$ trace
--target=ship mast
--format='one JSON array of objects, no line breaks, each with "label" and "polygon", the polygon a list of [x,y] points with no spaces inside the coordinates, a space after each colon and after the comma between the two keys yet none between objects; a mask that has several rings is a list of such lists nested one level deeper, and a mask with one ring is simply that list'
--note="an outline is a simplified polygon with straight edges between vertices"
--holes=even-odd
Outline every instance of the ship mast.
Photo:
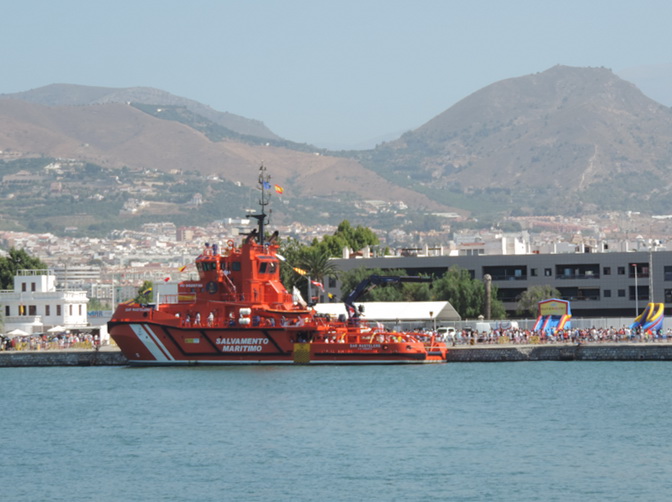
[{"label": "ship mast", "polygon": [[261,209],[260,213],[256,214],[247,214],[246,217],[251,217],[256,219],[258,223],[258,242],[263,245],[265,240],[265,232],[266,216],[265,208],[270,202],[270,194],[266,192],[271,189],[270,180],[270,175],[266,173],[266,168],[262,163],[259,170],[259,176],[258,180],[260,186],[261,194],[259,202]]}]

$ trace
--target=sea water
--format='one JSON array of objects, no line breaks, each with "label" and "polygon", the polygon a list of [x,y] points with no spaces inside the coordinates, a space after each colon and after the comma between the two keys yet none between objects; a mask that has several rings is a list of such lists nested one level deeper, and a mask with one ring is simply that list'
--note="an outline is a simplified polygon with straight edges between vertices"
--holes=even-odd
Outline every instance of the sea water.
[{"label": "sea water", "polygon": [[228,501],[406,500],[499,501],[668,501],[672,496],[672,475],[670,362],[536,362],[405,366],[387,366],[127,368],[123,367],[11,368],[0,370],[2,422],[0,430],[0,498],[7,501]]}]

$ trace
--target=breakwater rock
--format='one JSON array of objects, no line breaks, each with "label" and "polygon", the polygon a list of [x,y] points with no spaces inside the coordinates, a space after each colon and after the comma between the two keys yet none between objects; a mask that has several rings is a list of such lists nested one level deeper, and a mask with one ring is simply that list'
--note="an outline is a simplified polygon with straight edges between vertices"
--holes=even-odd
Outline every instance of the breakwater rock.
[{"label": "breakwater rock", "polygon": [[92,350],[56,350],[52,351],[46,350],[44,351],[10,351],[0,352],[0,368],[5,367],[24,367],[47,366],[102,366],[125,365],[129,363],[119,350],[102,350],[98,351]]},{"label": "breakwater rock", "polygon": [[667,360],[672,361],[672,343],[642,343],[638,344],[618,343],[602,343],[575,345],[566,344],[548,345],[501,345],[450,347],[447,357],[447,362],[503,362],[526,361],[624,361]]}]

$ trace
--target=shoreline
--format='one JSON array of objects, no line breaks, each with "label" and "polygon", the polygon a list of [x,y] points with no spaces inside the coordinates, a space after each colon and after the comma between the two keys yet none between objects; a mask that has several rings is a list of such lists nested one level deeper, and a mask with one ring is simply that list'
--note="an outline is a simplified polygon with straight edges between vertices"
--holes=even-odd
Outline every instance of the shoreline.
[{"label": "shoreline", "polygon": [[603,342],[591,344],[554,344],[516,345],[510,344],[479,346],[459,346],[449,347],[447,362],[506,362],[529,361],[672,361],[672,344],[667,342],[649,342],[639,343],[617,342]]},{"label": "shoreline", "polygon": [[[672,361],[672,343],[666,342],[658,343],[654,342],[638,343],[617,342],[613,343],[605,342],[592,344],[550,344],[518,345],[510,344],[449,346],[447,363],[492,362],[555,361]],[[80,349],[17,351],[0,351],[0,368],[19,367],[82,366],[127,366],[128,361],[118,348],[106,346],[97,351]]]}]

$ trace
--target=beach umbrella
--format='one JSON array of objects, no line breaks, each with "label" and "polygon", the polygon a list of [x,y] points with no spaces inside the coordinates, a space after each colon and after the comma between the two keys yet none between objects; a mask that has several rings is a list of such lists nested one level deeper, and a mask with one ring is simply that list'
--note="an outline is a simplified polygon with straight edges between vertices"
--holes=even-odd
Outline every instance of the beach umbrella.
[{"label": "beach umbrella", "polygon": [[27,336],[30,334],[18,328],[7,333],[7,336],[12,337]]}]

